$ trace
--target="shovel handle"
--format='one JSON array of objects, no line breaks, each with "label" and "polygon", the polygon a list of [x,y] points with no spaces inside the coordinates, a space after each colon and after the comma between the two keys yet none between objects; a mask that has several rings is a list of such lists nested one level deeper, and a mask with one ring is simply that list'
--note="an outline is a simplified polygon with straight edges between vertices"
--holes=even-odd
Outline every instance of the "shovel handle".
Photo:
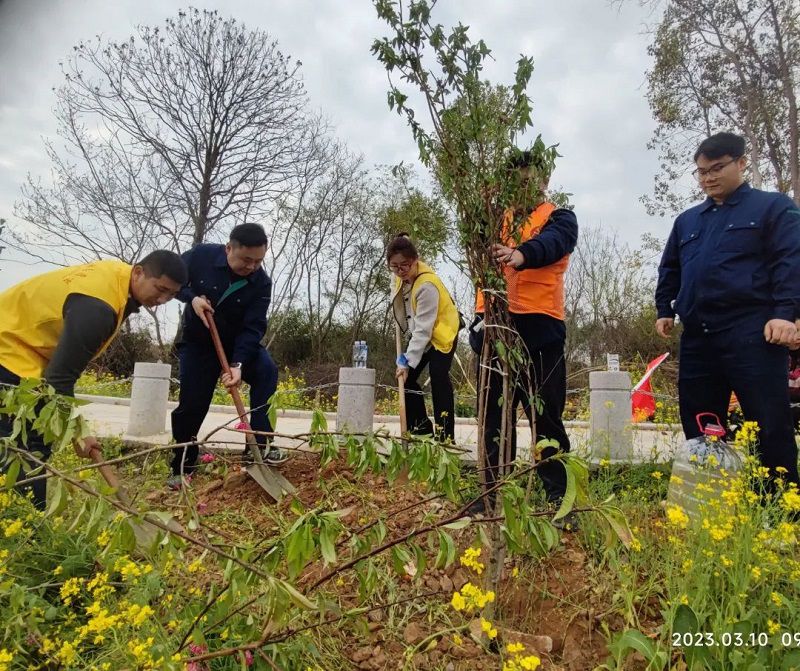
[{"label": "shovel handle", "polygon": [[[231,375],[231,371],[212,313],[206,311],[205,316],[207,320],[210,333],[222,370],[223,374]],[[245,408],[238,390],[236,387],[227,388],[233,399],[237,412],[244,422],[246,415]]]},{"label": "shovel handle", "polygon": [[[207,311],[205,314],[211,336],[223,373],[230,375],[231,371],[212,313]],[[237,412],[241,420],[246,422],[246,410],[237,387],[229,387],[228,390],[233,400]],[[255,435],[249,432],[245,434],[245,441],[252,447],[256,447],[256,442]],[[260,454],[256,448],[257,455],[258,460]]]},{"label": "shovel handle", "polygon": [[[402,377],[398,377],[399,411],[400,417],[401,435],[405,435],[407,432],[406,405],[405,400],[405,383]],[[400,331],[400,326],[395,321],[395,337],[397,357],[399,358],[402,353],[402,341]]]},{"label": "shovel handle", "polygon": [[129,506],[131,502],[125,490],[122,486],[115,470],[110,466],[103,463],[104,459],[99,450],[95,448],[89,451],[89,458],[96,464],[102,464],[97,467],[99,471],[109,486],[115,490],[117,498],[125,505]]}]

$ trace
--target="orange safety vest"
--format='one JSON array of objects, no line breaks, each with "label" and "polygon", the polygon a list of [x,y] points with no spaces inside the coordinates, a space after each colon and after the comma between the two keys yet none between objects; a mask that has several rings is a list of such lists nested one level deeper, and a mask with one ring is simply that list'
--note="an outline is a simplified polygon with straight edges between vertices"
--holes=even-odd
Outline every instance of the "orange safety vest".
[{"label": "orange safety vest", "polygon": [[[546,314],[562,321],[565,317],[564,298],[564,277],[569,263],[569,253],[555,263],[541,268],[524,269],[520,271],[504,265],[509,312],[519,314]],[[548,201],[538,206],[530,215],[519,231],[521,241],[526,241],[538,235],[549,219],[556,206]],[[517,243],[514,238],[512,224],[513,211],[509,209],[505,212],[503,224],[503,240],[505,245],[516,247]],[[484,299],[482,290],[476,292],[476,312],[484,313]]]}]

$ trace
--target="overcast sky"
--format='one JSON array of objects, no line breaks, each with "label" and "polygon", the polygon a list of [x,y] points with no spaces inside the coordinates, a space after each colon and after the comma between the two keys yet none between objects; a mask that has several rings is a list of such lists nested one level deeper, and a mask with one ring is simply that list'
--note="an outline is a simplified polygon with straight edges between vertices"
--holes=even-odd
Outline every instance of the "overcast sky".
[{"label": "overcast sky", "polygon": [[[649,64],[644,24],[652,20],[633,0],[616,9],[606,0],[440,0],[433,17],[447,27],[459,20],[469,26],[472,39],[484,38],[496,59],[486,68],[490,80],[509,83],[520,52],[535,58],[535,69],[529,91],[534,103],[535,132],[541,132],[546,142],[558,142],[561,155],[553,181],[570,193],[580,223],[617,229],[624,239],[635,244],[645,231],[666,238],[670,221],[648,217],[638,198],[650,188],[658,161],[645,147],[654,127],[645,99],[644,73]],[[370,53],[371,40],[385,33],[369,0],[230,0],[191,3],[199,8],[217,8],[250,26],[268,31],[285,53],[303,61],[302,74],[313,106],[322,110],[331,120],[338,136],[373,164],[416,163],[416,148],[404,121],[386,108],[386,72]],[[12,207],[27,172],[47,178],[48,168],[41,137],[54,135],[52,87],[61,83],[57,62],[80,40],[99,34],[116,39],[128,37],[137,24],[160,24],[187,4],[173,0],[0,0],[0,218],[13,219]],[[44,269],[10,256],[7,250],[0,258],[0,290]]]}]

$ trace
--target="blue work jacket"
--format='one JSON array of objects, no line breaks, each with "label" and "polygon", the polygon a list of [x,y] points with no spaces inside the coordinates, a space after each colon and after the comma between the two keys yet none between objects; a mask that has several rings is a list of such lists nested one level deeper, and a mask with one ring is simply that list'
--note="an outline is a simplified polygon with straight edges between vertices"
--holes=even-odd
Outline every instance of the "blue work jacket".
[{"label": "blue work jacket", "polygon": [[800,210],[785,194],[761,191],[744,183],[719,206],[711,198],[679,215],[675,222],[660,263],[655,299],[659,318],[679,315],[687,330],[710,334],[733,327],[760,329],[771,319],[779,318],[792,321],[799,316],[800,298]]},{"label": "blue work jacket", "polygon": [[[228,265],[224,244],[200,244],[182,255],[188,271],[188,281],[176,296],[187,305],[184,311],[181,342],[213,346],[208,329],[202,323],[190,305],[195,296],[206,296],[214,309],[214,318],[224,346],[232,362],[245,363],[256,354],[267,329],[267,313],[271,298],[271,280],[262,267],[245,278],[233,274]],[[246,280],[244,285],[225,296],[231,285],[242,279]]]}]

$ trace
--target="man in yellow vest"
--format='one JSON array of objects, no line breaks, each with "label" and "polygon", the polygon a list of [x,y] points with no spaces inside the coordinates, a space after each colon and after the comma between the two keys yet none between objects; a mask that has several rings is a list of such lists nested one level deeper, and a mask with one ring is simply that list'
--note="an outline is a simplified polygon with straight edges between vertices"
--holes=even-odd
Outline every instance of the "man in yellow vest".
[{"label": "man in yellow vest", "polygon": [[[516,207],[505,210],[502,243],[493,246],[493,257],[503,265],[507,289],[506,300],[512,323],[525,345],[530,360],[527,371],[517,383],[511,400],[513,417],[520,401],[530,422],[535,418],[536,440],[549,439],[559,445],[545,448],[540,456],[545,459],[559,451],[569,451],[570,444],[562,419],[566,395],[566,369],[564,351],[566,332],[564,320],[564,279],[570,254],[577,244],[578,228],[577,220],[572,210],[559,208],[543,199],[551,175],[545,166],[537,165],[531,152],[521,152],[512,159],[511,168],[520,170],[521,186]],[[487,462],[486,479],[490,487],[496,480],[500,462],[501,404],[503,381],[496,366],[490,366],[494,373],[489,375],[484,434],[484,445]],[[566,474],[562,463],[555,461],[544,464],[538,469],[548,500],[556,504],[562,499],[566,490]],[[484,293],[478,290],[476,311],[480,317],[484,311]],[[516,455],[516,431],[512,429],[512,461]],[[514,228],[519,232],[520,245],[515,242]],[[482,512],[480,501],[473,512]],[[529,399],[529,388],[536,398]],[[476,339],[471,336],[471,343],[476,346]],[[476,322],[471,327],[473,337]]]},{"label": "man in yellow vest", "polygon": [[[89,362],[104,351],[117,334],[124,320],[141,306],[152,307],[166,303],[176,295],[188,275],[180,255],[159,249],[132,266],[117,260],[102,260],[48,272],[23,281],[0,294],[0,384],[17,385],[22,378],[44,378],[59,394],[74,396],[74,384]],[[50,457],[50,448],[38,434],[29,433],[26,450],[40,454],[43,461]],[[46,482],[40,479],[31,486],[34,504],[41,509],[46,505]],[[77,451],[84,456],[99,446],[95,437],[87,437]],[[0,436],[11,435],[12,418],[0,415]]]}]

